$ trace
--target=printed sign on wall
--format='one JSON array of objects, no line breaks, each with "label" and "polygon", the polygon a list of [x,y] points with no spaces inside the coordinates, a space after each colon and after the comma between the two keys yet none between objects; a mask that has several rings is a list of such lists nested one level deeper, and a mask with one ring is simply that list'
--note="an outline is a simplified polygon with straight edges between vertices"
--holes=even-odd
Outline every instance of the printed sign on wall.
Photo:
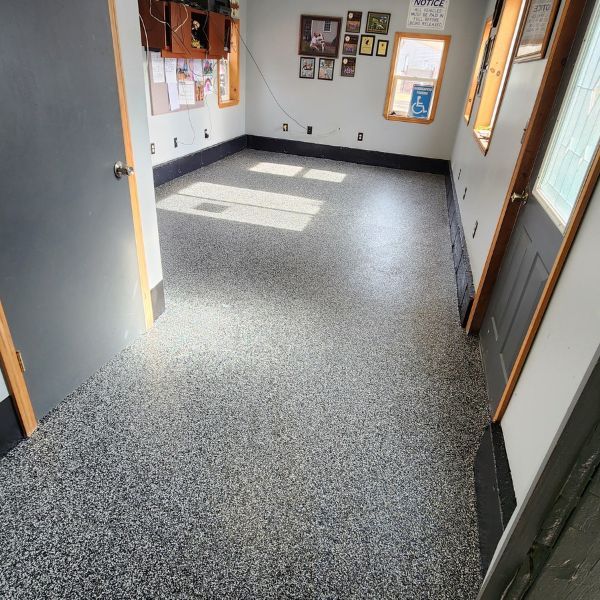
[{"label": "printed sign on wall", "polygon": [[408,28],[428,29],[441,31],[445,29],[447,13],[450,0],[410,0],[407,24]]},{"label": "printed sign on wall", "polygon": [[434,89],[434,87],[430,85],[414,85],[411,96],[410,104],[409,117],[417,119],[428,119],[430,113]]}]

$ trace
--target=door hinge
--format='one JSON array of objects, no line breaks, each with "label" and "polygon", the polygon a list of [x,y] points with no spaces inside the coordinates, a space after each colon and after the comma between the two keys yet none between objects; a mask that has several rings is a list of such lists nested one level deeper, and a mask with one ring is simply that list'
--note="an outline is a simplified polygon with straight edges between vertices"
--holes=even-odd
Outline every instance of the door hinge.
[{"label": "door hinge", "polygon": [[22,372],[25,373],[26,369],[24,361],[22,355],[20,351],[16,351],[16,355],[18,363]]},{"label": "door hinge", "polygon": [[529,193],[528,190],[524,190],[521,194],[517,193],[516,192],[512,194],[510,199],[511,203],[517,203],[522,205],[526,204],[529,197]]}]

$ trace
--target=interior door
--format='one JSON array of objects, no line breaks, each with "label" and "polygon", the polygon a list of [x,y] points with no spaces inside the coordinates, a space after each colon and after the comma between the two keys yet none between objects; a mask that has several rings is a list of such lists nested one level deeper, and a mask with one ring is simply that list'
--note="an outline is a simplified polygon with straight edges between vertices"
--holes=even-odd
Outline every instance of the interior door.
[{"label": "interior door", "polygon": [[0,113],[0,189],[0,292],[17,349],[21,351],[27,368],[26,379],[38,418],[43,416],[145,328],[128,179],[114,177],[114,162],[125,159],[125,153],[108,1],[62,0],[58,2],[4,2],[0,24],[0,75],[2,82]]},{"label": "interior door", "polygon": [[600,137],[600,3],[588,2],[555,103],[528,187],[522,193],[513,195],[513,201],[521,203],[521,207],[480,333],[480,338],[491,407],[494,412],[500,400],[563,240],[563,235],[593,159]]}]

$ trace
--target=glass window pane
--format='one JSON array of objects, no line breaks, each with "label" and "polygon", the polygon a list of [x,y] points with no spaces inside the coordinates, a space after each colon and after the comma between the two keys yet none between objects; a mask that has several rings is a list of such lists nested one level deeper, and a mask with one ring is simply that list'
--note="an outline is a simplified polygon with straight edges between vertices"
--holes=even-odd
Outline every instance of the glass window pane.
[{"label": "glass window pane", "polygon": [[600,137],[600,2],[595,8],[582,48],[576,62],[551,140],[545,155],[535,188],[536,194],[542,202],[546,204],[555,220],[562,229],[567,224],[596,151]]},{"label": "glass window pane", "polygon": [[438,79],[444,45],[444,42],[439,40],[432,40],[416,38],[402,38],[399,47],[395,71],[397,76],[410,77],[433,80]]},{"label": "glass window pane", "polygon": [[228,59],[221,59],[219,73],[219,89],[220,99],[222,102],[226,102],[230,100],[230,96],[229,89],[230,91],[229,76],[229,63]]}]

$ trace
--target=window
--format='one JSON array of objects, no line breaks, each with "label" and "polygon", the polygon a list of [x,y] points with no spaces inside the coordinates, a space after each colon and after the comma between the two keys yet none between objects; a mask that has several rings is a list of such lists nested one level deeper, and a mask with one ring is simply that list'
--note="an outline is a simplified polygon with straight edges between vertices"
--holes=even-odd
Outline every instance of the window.
[{"label": "window", "polygon": [[513,50],[517,34],[517,30],[524,0],[505,0],[497,29],[492,32],[489,45],[491,53],[485,74],[485,80],[474,126],[474,135],[485,155],[488,150],[499,111],[503,94],[509,75]]},{"label": "window", "polygon": [[561,231],[565,229],[597,151],[600,135],[600,4],[596,4],[588,29],[588,32],[577,60],[535,185],[536,198],[540,199]]},{"label": "window", "polygon": [[423,34],[396,33],[393,57],[390,72],[384,115],[385,119],[426,124],[433,122],[437,107],[450,40],[450,36]]},{"label": "window", "polygon": [[468,123],[470,120],[476,95],[481,84],[485,69],[489,60],[490,49],[491,45],[490,39],[490,35],[492,27],[492,20],[491,18],[486,21],[473,74],[467,100],[465,107],[464,114],[465,121]]},{"label": "window", "polygon": [[327,20],[324,23],[323,31],[326,32],[331,32],[331,21]]},{"label": "window", "polygon": [[237,105],[240,99],[239,82],[239,23],[232,20],[229,29],[226,26],[226,37],[229,36],[224,42],[229,45],[229,51],[226,58],[218,60],[218,103],[220,108],[224,108]]}]

